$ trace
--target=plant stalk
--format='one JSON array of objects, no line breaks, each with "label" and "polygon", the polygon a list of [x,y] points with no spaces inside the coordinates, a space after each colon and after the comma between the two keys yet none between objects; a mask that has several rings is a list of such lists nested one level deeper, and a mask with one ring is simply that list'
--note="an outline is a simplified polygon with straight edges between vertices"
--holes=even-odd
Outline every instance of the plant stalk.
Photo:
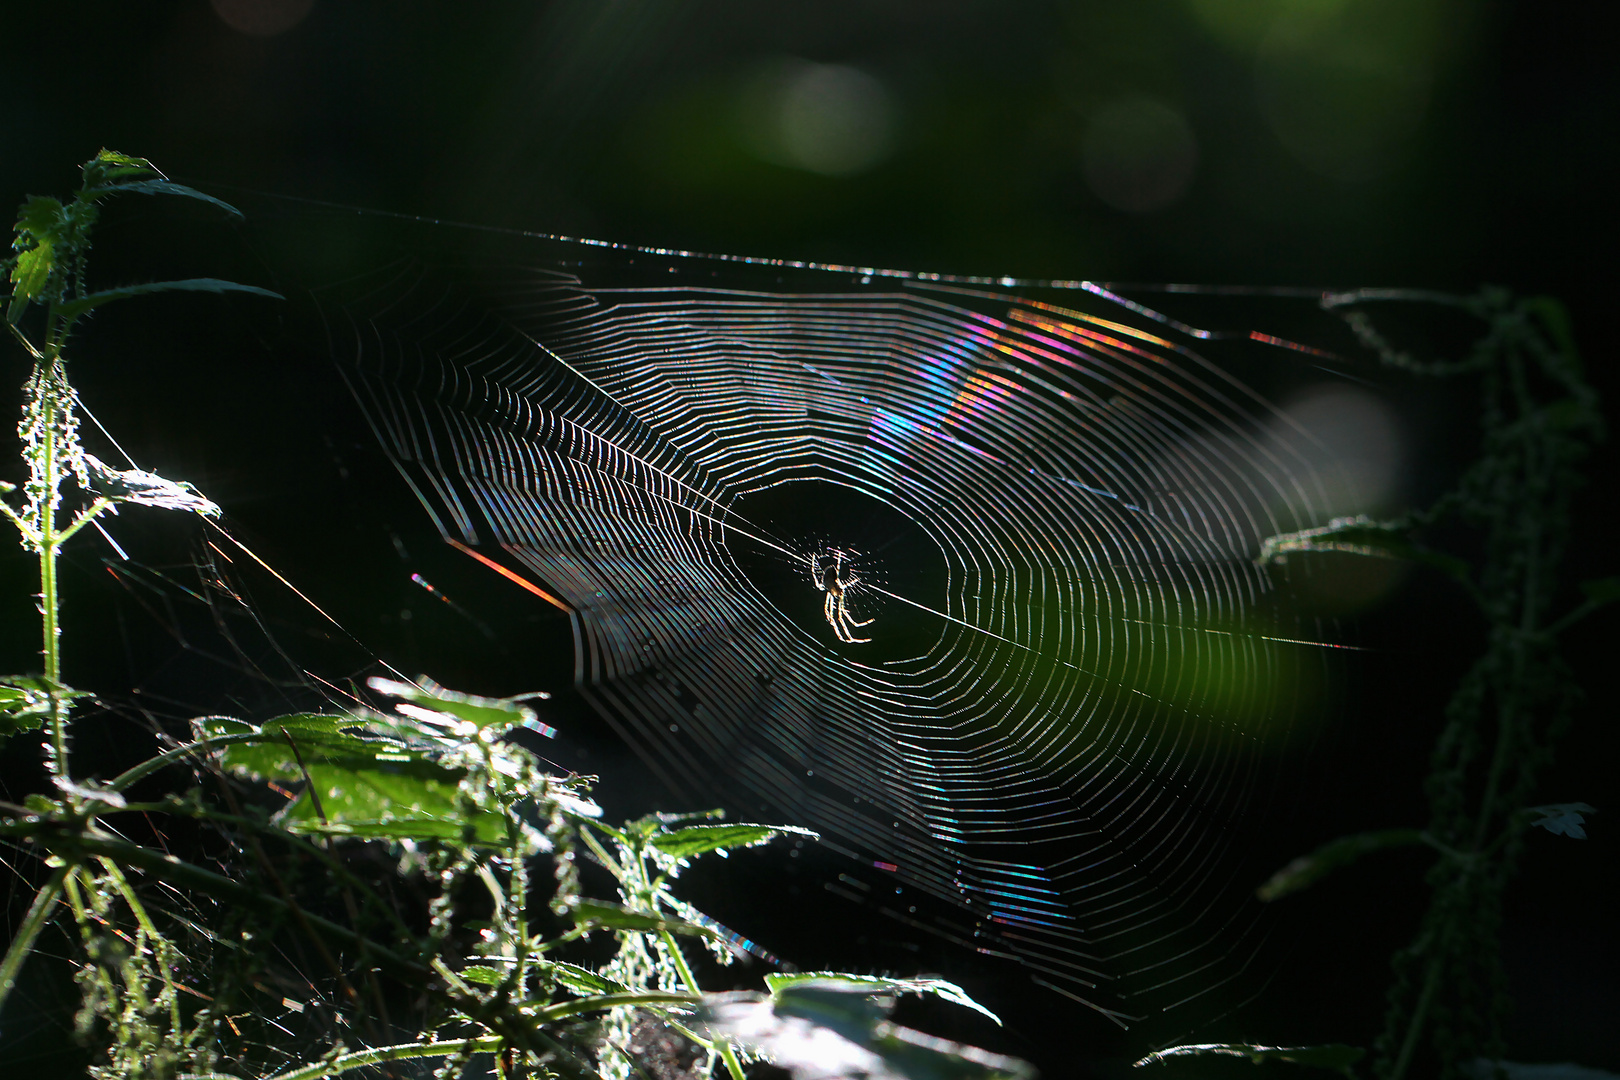
[{"label": "plant stalk", "polygon": [[55,384],[61,361],[51,352],[49,361],[41,363],[38,383],[42,417],[43,457],[45,492],[40,508],[38,548],[41,586],[40,609],[42,620],[42,659],[44,674],[50,688],[51,708],[49,721],[53,752],[47,764],[52,777],[69,778],[65,704],[56,689],[61,685],[59,603],[56,569],[59,541],[56,531],[56,515],[61,479],[60,464],[57,459]]},{"label": "plant stalk", "polygon": [[2,1010],[38,935],[48,921],[69,875],[76,871],[77,865],[70,862],[59,867],[39,890],[0,963],[0,1010]]}]

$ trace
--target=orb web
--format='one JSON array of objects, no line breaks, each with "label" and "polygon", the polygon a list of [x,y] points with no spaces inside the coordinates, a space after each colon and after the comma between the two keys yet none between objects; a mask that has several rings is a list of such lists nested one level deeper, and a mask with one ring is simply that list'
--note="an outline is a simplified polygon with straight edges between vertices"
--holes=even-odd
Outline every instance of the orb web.
[{"label": "orb web", "polygon": [[1243,822],[1266,797],[1268,753],[1298,725],[1317,628],[1299,625],[1254,557],[1263,537],[1322,523],[1321,495],[1264,401],[1189,347],[1178,325],[1095,290],[1059,299],[929,280],[715,262],[668,253],[634,255],[555,244],[520,265],[458,267],[409,259],[320,297],[336,354],[381,442],[446,539],[514,565],[570,612],[578,689],[691,808],[725,802],[758,817],[810,826],[881,873],[956,906],[977,948],[1016,959],[1037,980],[1123,1023],[1212,994],[1241,965],[1257,934],[1251,881],[1236,872]]}]

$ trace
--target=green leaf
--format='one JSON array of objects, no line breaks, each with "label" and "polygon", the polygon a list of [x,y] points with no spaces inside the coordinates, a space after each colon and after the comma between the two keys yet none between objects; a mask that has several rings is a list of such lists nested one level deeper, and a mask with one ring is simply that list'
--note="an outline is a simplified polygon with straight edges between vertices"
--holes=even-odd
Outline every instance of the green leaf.
[{"label": "green leaf", "polygon": [[1465,584],[1469,581],[1469,565],[1460,558],[1426,548],[1409,539],[1407,526],[1400,523],[1380,523],[1364,515],[1335,518],[1326,526],[1273,536],[1263,542],[1257,561],[1261,566],[1285,561],[1288,555],[1298,553],[1337,552],[1418,562],[1432,567]]},{"label": "green leaf", "polygon": [[901,994],[931,995],[978,1012],[1000,1025],[1001,1021],[997,1015],[973,999],[959,986],[943,979],[922,977],[909,979],[899,979],[831,972],[786,973],[765,974],[765,982],[773,996],[808,983],[845,987],[851,992],[877,996]]},{"label": "green leaf", "polygon": [[170,481],[156,474],[137,469],[121,470],[110,468],[89,452],[81,455],[90,484],[97,492],[115,502],[194,512],[211,517],[221,514],[219,506],[200,494],[194,486],[184,481]]},{"label": "green leaf", "polygon": [[[784,1069],[825,1068],[834,1059],[846,1070],[838,1075],[882,1075],[917,1080],[984,1080],[1031,1077],[1033,1071],[1027,1063],[921,1033],[886,1021],[890,1004],[863,979],[838,976],[830,979],[813,978],[787,985],[764,1000],[755,995],[712,995],[706,999],[693,1025],[709,1037],[723,1039],[762,1053]],[[807,1022],[817,1030],[805,1032]]]},{"label": "green leaf", "polygon": [[416,685],[375,677],[368,680],[368,686],[375,691],[400,699],[419,708],[469,723],[479,730],[491,727],[506,727],[537,722],[536,713],[526,706],[508,699],[494,699],[460,693],[445,689],[423,676]]},{"label": "green leaf", "polygon": [[277,815],[276,822],[294,832],[369,839],[469,841],[480,846],[503,848],[510,846],[503,815],[464,808],[459,798],[461,773],[424,761],[351,761],[340,763],[308,763],[309,785]]},{"label": "green leaf", "polygon": [[60,200],[47,196],[29,196],[20,207],[15,229],[18,235],[15,247],[29,241],[37,242],[61,240],[66,222],[66,211]]},{"label": "green leaf", "polygon": [[622,984],[581,966],[561,961],[551,963],[549,970],[558,982],[576,992],[586,994],[625,993],[629,990]]},{"label": "green leaf", "polygon": [[1307,887],[1334,870],[1349,864],[1370,853],[1394,847],[1408,846],[1427,842],[1424,832],[1414,829],[1394,829],[1352,835],[1331,841],[1309,854],[1296,859],[1278,871],[1257,889],[1256,895],[1263,901],[1269,902]]},{"label": "green leaf", "polygon": [[1365,1055],[1364,1049],[1343,1044],[1330,1044],[1302,1047],[1276,1047],[1248,1044],[1218,1043],[1214,1044],[1189,1044],[1170,1047],[1151,1054],[1135,1063],[1137,1067],[1162,1063],[1169,1058],[1187,1056],[1221,1056],[1246,1057],[1256,1064],[1277,1061],[1336,1070],[1352,1076],[1351,1067]]},{"label": "green leaf", "polygon": [[213,278],[198,278],[146,283],[115,288],[91,294],[58,306],[57,313],[67,319],[71,320],[100,305],[125,298],[167,292],[200,292],[223,293],[238,292],[278,299],[285,299],[281,294],[261,288]]},{"label": "green leaf", "polygon": [[[493,811],[468,810],[459,794],[465,772],[438,764],[430,758],[427,748],[372,734],[357,717],[341,715],[297,714],[271,720],[260,727],[266,741],[231,745],[220,754],[226,769],[256,779],[287,783],[309,783],[277,816],[277,823],[297,833],[389,840],[439,840],[458,842],[470,833],[473,844],[502,848],[511,846],[504,816]],[[242,730],[218,718],[203,727],[205,733],[234,734]]]},{"label": "green leaf", "polygon": [[1578,802],[1563,804],[1552,804],[1526,808],[1525,812],[1537,816],[1531,823],[1532,827],[1540,827],[1555,835],[1564,835],[1574,839],[1585,839],[1584,815],[1596,813],[1596,808],[1588,804]]},{"label": "green leaf", "polygon": [[0,680],[0,740],[25,732],[39,729],[50,714],[50,696],[45,690],[27,686],[24,677],[7,677]]},{"label": "green leaf", "polygon": [[85,191],[82,197],[89,199],[96,199],[128,193],[141,194],[167,194],[190,198],[208,203],[239,219],[246,217],[237,208],[215,197],[184,185],[160,178],[99,186]]},{"label": "green leaf", "polygon": [[456,974],[465,981],[490,986],[499,986],[506,979],[506,972],[485,966],[468,966]]},{"label": "green leaf", "polygon": [[[414,756],[400,743],[346,730],[356,728],[361,722],[352,717],[298,714],[270,720],[257,729],[267,737],[264,742],[232,745],[222,752],[221,761],[227,769],[253,779],[295,782],[303,779],[300,756],[304,763],[343,762],[355,767],[375,762],[378,754],[388,755],[383,760],[393,761],[396,755]],[[222,718],[202,722],[204,734],[237,734],[252,727]]]},{"label": "green leaf", "polygon": [[104,187],[108,182],[130,176],[161,176],[161,172],[146,159],[102,148],[95,157],[81,167],[86,190]]},{"label": "green leaf", "polygon": [[634,911],[616,904],[588,899],[580,899],[571,910],[571,916],[576,924],[610,929],[643,932],[658,932],[665,931],[689,935],[717,936],[714,931],[680,920],[640,911]]},{"label": "green leaf", "polygon": [[648,839],[652,846],[665,853],[677,858],[685,858],[713,851],[722,851],[761,845],[778,836],[797,835],[819,840],[819,835],[809,830],[790,826],[772,826],[741,823],[693,826],[666,833],[655,833]]},{"label": "green leaf", "polygon": [[52,691],[64,702],[91,695],[50,681],[42,676],[0,676],[0,741],[20,733],[39,729],[50,714]]},{"label": "green leaf", "polygon": [[237,735],[260,731],[259,727],[236,718],[224,716],[207,716],[193,719],[192,725],[198,739],[205,740],[230,735]]},{"label": "green leaf", "polygon": [[54,242],[49,239],[40,239],[35,247],[19,254],[11,275],[13,286],[12,299],[7,311],[7,321],[15,324],[29,303],[35,300],[45,288],[54,265]]}]

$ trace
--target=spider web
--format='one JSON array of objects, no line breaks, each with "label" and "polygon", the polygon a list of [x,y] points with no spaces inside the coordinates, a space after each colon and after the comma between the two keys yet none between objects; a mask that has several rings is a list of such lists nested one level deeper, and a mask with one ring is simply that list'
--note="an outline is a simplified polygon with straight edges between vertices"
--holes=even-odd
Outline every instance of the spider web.
[{"label": "spider web", "polygon": [[[1303,449],[1310,441],[1231,373],[1192,349],[1237,346],[1082,283],[990,283],[530,239],[519,258],[456,264],[413,256],[318,295],[332,349],[385,450],[446,540],[522,579],[570,618],[578,691],[658,772],[683,808],[724,803],[758,817],[810,826],[873,869],[956,908],[955,938],[1024,966],[1034,979],[1122,1024],[1209,997],[1240,970],[1264,933],[1243,861],[1244,829],[1270,797],[1278,746],[1298,737],[1323,630],[1297,615],[1255,556],[1263,537],[1324,523],[1327,503]],[[845,613],[870,643],[840,641],[815,582],[832,555],[847,559]],[[1302,354],[1245,344],[1295,367]]]}]

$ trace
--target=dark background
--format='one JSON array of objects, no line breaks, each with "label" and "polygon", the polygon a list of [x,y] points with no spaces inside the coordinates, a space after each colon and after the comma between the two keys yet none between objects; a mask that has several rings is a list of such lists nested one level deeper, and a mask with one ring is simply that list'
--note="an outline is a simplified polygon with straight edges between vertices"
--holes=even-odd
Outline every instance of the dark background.
[{"label": "dark background", "polygon": [[[1592,378],[1612,399],[1616,76],[1597,5],[1471,4],[1441,0],[1151,0],[1112,3],[294,3],[216,2],[7,4],[0,32],[7,95],[0,116],[0,203],[72,189],[77,165],[102,145],[149,157],[177,179],[253,206],[265,192],[412,215],[673,247],[963,273],[1226,285],[1405,286],[1466,290],[1490,282],[1568,302]],[[274,343],[275,324],[250,302],[170,298],[100,316],[81,341],[74,377],[89,405],[144,467],[193,480],[227,509],[233,529],[361,639],[350,644],[261,578],[254,608],[292,654],[320,654],[334,677],[362,670],[373,656],[488,694],[566,685],[569,663],[548,615],[514,607],[485,573],[423,540],[422,523],[381,462],[330,368]],[[1336,834],[1422,820],[1421,782],[1437,715],[1478,637],[1465,608],[1439,584],[1416,574],[1355,630],[1377,649],[1347,667],[1334,732],[1313,764],[1314,797],[1278,829],[1281,859]],[[1536,834],[1510,899],[1505,945],[1516,1002],[1509,1047],[1517,1060],[1574,1060],[1620,1070],[1613,824],[1601,813],[1584,844]],[[1023,1012],[1001,1048],[1033,1057],[1057,1078],[1128,1060],[1144,1048],[1056,1000],[1023,1000],[984,970],[822,890],[840,866],[733,859],[731,884],[699,882],[718,914],[797,962],[935,969]],[[1201,1038],[1364,1042],[1379,1024],[1389,951],[1409,938],[1422,902],[1421,863],[1394,858],[1338,877],[1297,900],[1289,956],[1258,1001]],[[240,633],[260,672],[160,628],[211,618],[163,599],[142,624],[128,582],[109,584],[97,550],[68,571],[68,678],[111,695],[142,686],[153,718],[232,706],[251,712],[298,698],[297,682]],[[104,281],[212,273],[280,288],[291,245],[193,213],[133,205],[111,210],[93,265]],[[1542,795],[1613,808],[1613,615],[1593,619],[1569,644],[1590,698]],[[1416,394],[1400,404],[1419,455],[1408,491],[1430,495],[1472,447],[1465,403]],[[1610,575],[1614,450],[1593,460],[1570,578]],[[609,808],[646,789],[633,760],[605,736],[582,734],[559,750],[573,767],[601,769]],[[5,667],[26,668],[33,648],[29,562],[3,555]],[[132,523],[118,536],[180,582],[207,553],[192,533]],[[366,263],[354,230],[307,228],[295,233],[315,277]],[[455,615],[406,580],[417,569],[469,612]],[[139,753],[140,726],[106,720],[105,739]],[[801,927],[747,925],[760,908],[790,910]],[[592,721],[563,700],[564,731]]]}]

